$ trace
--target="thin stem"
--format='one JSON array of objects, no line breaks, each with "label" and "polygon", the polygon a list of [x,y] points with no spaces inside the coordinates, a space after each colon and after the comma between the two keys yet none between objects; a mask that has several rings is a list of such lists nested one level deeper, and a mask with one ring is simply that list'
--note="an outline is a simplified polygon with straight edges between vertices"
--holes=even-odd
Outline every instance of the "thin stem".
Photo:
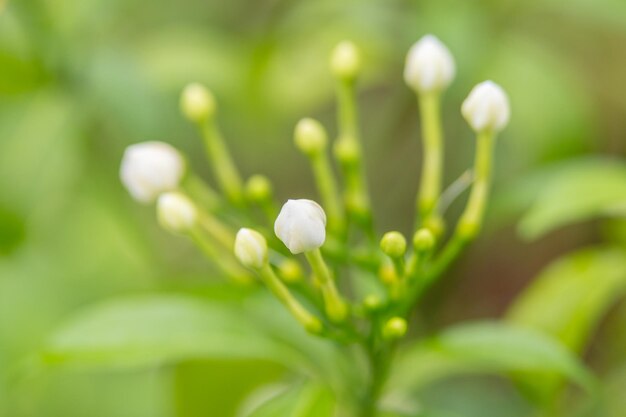
[{"label": "thin stem", "polygon": [[336,181],[334,177],[329,159],[325,151],[318,154],[311,156],[311,162],[313,171],[318,189],[327,213],[329,229],[334,231],[340,234],[344,228],[344,219],[343,210],[338,195],[338,189]]},{"label": "thin stem", "polygon": [[212,211],[216,209],[220,206],[220,197],[218,193],[201,178],[194,174],[188,174],[183,181],[182,187],[193,200],[209,211]]},{"label": "thin stem", "polygon": [[301,323],[306,330],[315,333],[319,333],[322,329],[322,324],[319,319],[312,314],[293,296],[289,290],[276,275],[268,262],[259,271],[260,277],[269,289],[290,312],[295,317],[297,321]]},{"label": "thin stem", "polygon": [[437,211],[437,203],[439,199],[441,191],[444,147],[443,142],[440,109],[440,93],[434,92],[432,93],[425,93],[418,96],[421,121],[422,138],[423,146],[423,162],[420,188],[418,196],[417,207],[421,222],[425,226],[442,219]]},{"label": "thin stem", "polygon": [[248,284],[253,281],[251,274],[234,260],[235,259],[224,251],[224,248],[220,248],[215,241],[208,237],[199,228],[190,229],[189,235],[201,251],[210,259],[215,262],[215,263],[222,272],[234,281],[238,283]]},{"label": "thin stem", "polygon": [[331,321],[340,322],[346,318],[348,312],[348,308],[346,302],[342,298],[336,286],[333,278],[318,248],[314,250],[304,253],[319,283],[322,294],[325,304],[325,309],[328,316]]},{"label": "thin stem", "polygon": [[207,212],[200,212],[199,222],[200,226],[213,238],[227,250],[233,250],[235,239],[235,234],[232,230],[211,214]]},{"label": "thin stem", "polygon": [[243,183],[239,173],[225,144],[219,129],[217,128],[215,120],[211,119],[200,125],[201,130],[207,153],[213,167],[214,173],[220,186],[231,202],[239,205],[243,203]]}]

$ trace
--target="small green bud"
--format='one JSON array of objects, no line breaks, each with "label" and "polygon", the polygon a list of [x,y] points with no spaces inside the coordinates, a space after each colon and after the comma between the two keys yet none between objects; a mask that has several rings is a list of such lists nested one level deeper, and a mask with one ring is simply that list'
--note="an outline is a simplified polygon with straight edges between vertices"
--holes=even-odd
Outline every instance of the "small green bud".
[{"label": "small green bud", "polygon": [[353,165],[359,161],[359,150],[355,140],[350,139],[346,138],[340,138],[335,144],[333,148],[334,154],[338,161],[343,165]]},{"label": "small green bud", "polygon": [[267,200],[271,198],[272,192],[272,187],[271,183],[268,178],[262,175],[252,175],[248,180],[246,184],[245,191],[246,195],[249,200],[257,202]]},{"label": "small green bud", "polygon": [[407,243],[405,237],[401,233],[396,231],[392,231],[385,234],[381,240],[380,245],[381,249],[385,254],[394,259],[403,257],[406,251]]},{"label": "small green bud", "polygon": [[378,310],[382,307],[382,301],[380,297],[378,295],[374,294],[369,294],[363,301],[363,307],[369,312],[374,312]]},{"label": "small green bud", "polygon": [[181,95],[180,102],[181,111],[185,117],[191,121],[196,123],[203,122],[214,115],[217,107],[215,98],[211,92],[205,87],[198,83],[193,83],[186,86]]},{"label": "small green bud", "polygon": [[436,241],[434,235],[429,228],[421,228],[415,233],[413,239],[413,244],[416,251],[422,252],[426,252],[432,250],[435,245]]},{"label": "small green bud", "polygon": [[383,337],[389,340],[402,338],[406,334],[407,330],[407,324],[406,320],[400,317],[394,317],[386,322],[382,330]]},{"label": "small green bud", "polygon": [[328,140],[326,132],[323,126],[316,120],[309,118],[301,119],[296,126],[294,136],[296,146],[305,154],[309,156],[317,155],[324,151],[326,148]]},{"label": "small green bud", "polygon": [[395,284],[398,278],[397,277],[394,266],[391,264],[383,264],[379,269],[379,277],[382,282],[387,285],[391,285]]},{"label": "small green bud", "polygon": [[304,273],[300,265],[296,260],[292,259],[284,259],[278,267],[278,271],[282,279],[286,282],[291,283],[295,283],[300,281],[304,278]]},{"label": "small green bud", "polygon": [[360,70],[360,60],[361,62],[359,51],[355,44],[350,41],[342,41],[333,50],[330,63],[331,70],[336,77],[342,80],[350,81],[356,78]]},{"label": "small green bud", "polygon": [[320,320],[314,317],[309,317],[303,324],[306,331],[312,334],[317,335],[321,333],[323,329],[323,326]]}]

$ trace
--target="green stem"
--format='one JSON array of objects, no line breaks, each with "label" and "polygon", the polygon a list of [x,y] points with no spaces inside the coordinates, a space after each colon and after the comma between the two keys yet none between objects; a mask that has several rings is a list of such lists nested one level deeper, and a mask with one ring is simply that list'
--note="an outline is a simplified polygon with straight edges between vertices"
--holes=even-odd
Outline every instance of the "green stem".
[{"label": "green stem", "polygon": [[338,195],[338,189],[328,156],[325,152],[320,152],[319,154],[310,156],[311,162],[318,189],[327,213],[329,229],[334,231],[340,234],[344,228],[344,221],[343,210]]},{"label": "green stem", "polygon": [[443,163],[443,154],[444,150],[440,110],[440,94],[439,92],[421,94],[418,96],[421,122],[422,138],[423,146],[423,162],[420,188],[418,196],[417,207],[421,222],[424,225],[439,224],[441,220],[440,214],[437,211],[437,205],[441,191]]},{"label": "green stem", "polygon": [[193,200],[209,211],[212,211],[216,209],[220,206],[220,197],[218,193],[201,178],[194,174],[188,174],[183,181],[182,187]]},{"label": "green stem", "polygon": [[222,137],[220,132],[216,125],[215,120],[211,119],[200,125],[207,153],[212,165],[215,176],[220,186],[231,202],[240,205],[243,203],[244,199],[242,180]]},{"label": "green stem", "polygon": [[232,256],[224,251],[224,248],[220,248],[212,239],[208,237],[198,228],[194,228],[188,233],[198,248],[210,259],[215,263],[222,272],[234,281],[238,283],[248,284],[253,281],[249,272],[236,262]]},{"label": "green stem", "polygon": [[208,212],[201,212],[199,216],[199,224],[206,232],[227,250],[233,250],[235,239],[235,233],[226,226],[219,220]]},{"label": "green stem", "polygon": [[312,314],[293,296],[289,290],[276,275],[268,262],[259,271],[262,280],[270,290],[279,300],[287,308],[297,321],[301,323],[306,330],[312,333],[319,333],[322,329],[322,324],[319,319]]},{"label": "green stem", "polygon": [[491,132],[483,132],[477,135],[477,143],[474,167],[475,178],[466,207],[457,225],[455,232],[431,267],[420,278],[408,293],[407,301],[403,307],[403,313],[408,314],[412,306],[426,289],[440,277],[460,255],[463,250],[475,237],[481,228],[492,179],[492,170],[495,135]]},{"label": "green stem", "polygon": [[348,309],[346,302],[342,298],[338,290],[318,247],[317,249],[304,253],[319,283],[325,305],[326,312],[330,320],[334,322],[341,322],[347,317]]}]

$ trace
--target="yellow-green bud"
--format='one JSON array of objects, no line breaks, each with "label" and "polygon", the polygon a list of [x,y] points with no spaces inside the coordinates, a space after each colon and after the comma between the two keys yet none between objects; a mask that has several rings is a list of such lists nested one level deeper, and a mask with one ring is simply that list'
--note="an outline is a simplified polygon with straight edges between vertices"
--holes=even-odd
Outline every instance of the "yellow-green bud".
[{"label": "yellow-green bud", "polygon": [[315,317],[309,317],[303,324],[306,331],[310,333],[315,335],[320,334],[323,329],[323,326],[320,320]]},{"label": "yellow-green bud", "polygon": [[343,80],[353,80],[358,74],[360,70],[360,56],[358,48],[350,41],[341,41],[334,49],[331,56],[330,64],[331,70],[336,77]]},{"label": "yellow-green bud", "polygon": [[413,238],[413,244],[416,251],[422,252],[426,252],[432,250],[436,242],[435,238],[432,232],[427,228],[422,228],[417,230]]},{"label": "yellow-green bud", "polygon": [[250,268],[259,269],[263,267],[267,263],[268,249],[266,240],[261,234],[254,230],[246,228],[242,228],[237,233],[234,246],[235,257],[245,266]]},{"label": "yellow-green bud", "polygon": [[334,154],[338,161],[343,165],[352,165],[359,161],[359,150],[355,140],[353,140],[346,138],[340,138],[335,144],[333,148]]},{"label": "yellow-green bud", "polygon": [[325,150],[328,142],[326,131],[322,125],[316,120],[309,118],[301,119],[296,126],[294,136],[296,146],[305,154],[311,156],[319,154]]},{"label": "yellow-green bud", "polygon": [[406,334],[407,330],[407,324],[406,320],[400,317],[394,317],[386,322],[382,330],[383,337],[389,340],[402,338]]},{"label": "yellow-green bud", "polygon": [[395,231],[391,231],[386,233],[381,240],[380,245],[381,249],[384,253],[390,257],[395,259],[403,257],[405,255],[407,244],[405,237],[399,232]]},{"label": "yellow-green bud", "polygon": [[181,111],[186,118],[196,123],[205,121],[214,115],[217,107],[215,98],[211,92],[204,86],[198,83],[193,83],[186,86],[181,95],[180,102]]},{"label": "yellow-green bud", "polygon": [[245,191],[247,196],[249,200],[254,201],[263,201],[271,198],[272,192],[272,187],[271,183],[268,178],[262,175],[252,175],[248,180],[246,184]]},{"label": "yellow-green bud", "polygon": [[291,283],[295,283],[300,281],[304,278],[304,273],[301,266],[296,260],[292,259],[286,259],[281,262],[278,268],[278,271],[282,279],[286,282]]},{"label": "yellow-green bud", "polygon": [[394,266],[390,264],[383,264],[379,269],[379,275],[380,279],[384,284],[388,285],[392,285],[397,281],[397,277]]},{"label": "yellow-green bud", "polygon": [[382,307],[382,302],[381,298],[377,295],[373,294],[369,294],[363,301],[363,305],[365,309],[369,312],[374,312],[378,310]]}]

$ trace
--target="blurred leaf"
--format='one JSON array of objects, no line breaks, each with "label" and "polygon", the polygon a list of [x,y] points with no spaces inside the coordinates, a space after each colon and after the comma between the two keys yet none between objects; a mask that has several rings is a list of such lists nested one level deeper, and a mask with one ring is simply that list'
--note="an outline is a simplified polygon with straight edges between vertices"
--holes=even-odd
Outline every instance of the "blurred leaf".
[{"label": "blurred leaf", "polygon": [[435,337],[411,346],[401,354],[394,366],[389,385],[391,389],[414,390],[443,377],[457,374],[478,373],[494,373],[507,374],[518,371],[548,371],[560,374],[589,389],[594,386],[594,378],[578,361],[575,357],[556,341],[547,336],[535,331],[497,322],[479,322],[454,326]]},{"label": "blurred leaf", "polygon": [[548,266],[518,298],[509,311],[508,320],[518,325],[541,331],[553,336],[575,352],[581,351],[593,330],[609,307],[626,292],[626,251],[618,248],[596,248],[579,251],[565,256]]},{"label": "blurred leaf", "polygon": [[292,366],[300,361],[297,353],[269,336],[248,316],[242,313],[238,302],[220,300],[217,296],[210,300],[176,295],[153,295],[111,301],[91,308],[77,317],[55,334],[46,345],[43,352],[43,358],[46,363],[97,368],[134,367],[151,366],[183,360],[198,358],[252,359],[265,359]]},{"label": "blurred leaf", "polygon": [[297,384],[287,387],[266,389],[253,394],[241,415],[245,417],[330,417],[335,415],[335,400],[333,395],[328,388],[308,381],[307,383]]},{"label": "blurred leaf", "polygon": [[609,215],[626,216],[626,163],[608,158],[594,158],[592,159],[582,159],[568,164],[556,171],[545,179],[545,184],[541,185],[536,198],[530,209],[521,220],[519,229],[523,236],[530,239],[537,238],[552,230],[565,225],[602,215]]}]

